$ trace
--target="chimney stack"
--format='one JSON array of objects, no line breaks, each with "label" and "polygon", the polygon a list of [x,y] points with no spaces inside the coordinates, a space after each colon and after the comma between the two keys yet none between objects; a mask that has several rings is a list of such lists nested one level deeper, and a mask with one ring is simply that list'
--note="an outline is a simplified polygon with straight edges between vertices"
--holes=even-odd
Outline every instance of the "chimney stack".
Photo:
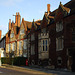
[{"label": "chimney stack", "polygon": [[2,31],[0,29],[0,40],[1,38]]},{"label": "chimney stack", "polygon": [[9,30],[11,30],[11,19],[9,19]]},{"label": "chimney stack", "polygon": [[50,4],[47,4],[47,12],[50,12]]},{"label": "chimney stack", "polygon": [[18,13],[16,12],[15,18],[16,16],[15,21],[15,26],[21,27],[20,26],[20,15],[18,11]]}]

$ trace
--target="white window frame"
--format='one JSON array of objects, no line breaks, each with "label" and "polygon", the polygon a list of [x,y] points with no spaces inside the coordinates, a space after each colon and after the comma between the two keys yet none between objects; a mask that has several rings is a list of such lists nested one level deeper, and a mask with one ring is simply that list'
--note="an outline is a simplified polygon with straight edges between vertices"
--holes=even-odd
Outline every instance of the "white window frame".
[{"label": "white window frame", "polygon": [[11,46],[12,45],[8,44],[8,52],[10,52]]},{"label": "white window frame", "polygon": [[26,49],[27,49],[27,39],[26,39],[22,42],[25,42],[23,44],[23,48]]},{"label": "white window frame", "polygon": [[[56,51],[58,51],[63,50],[64,46],[63,40],[63,36],[61,37],[56,38]],[[62,44],[61,48],[59,48],[60,46],[59,47],[60,43],[60,39],[62,41],[61,44]]]},{"label": "white window frame", "polygon": [[35,39],[35,34],[33,34],[35,33],[31,34],[31,41],[34,41]]},{"label": "white window frame", "polygon": [[22,50],[22,41],[19,41],[19,50]]},{"label": "white window frame", "polygon": [[22,29],[21,31],[20,29],[20,34],[24,34],[24,29]]},{"label": "white window frame", "polygon": [[35,55],[35,44],[32,44],[31,47],[31,55]]},{"label": "white window frame", "polygon": [[[42,51],[44,51],[48,51],[48,47],[48,43],[49,45],[48,40],[49,39],[44,39],[40,42],[42,42]],[[46,43],[47,40],[47,45],[46,45]],[[46,47],[47,46],[47,50],[46,49]],[[44,42],[44,43],[43,44],[43,42]]]},{"label": "white window frame", "polygon": [[10,37],[11,36],[12,39],[14,37],[14,33],[11,33]]},{"label": "white window frame", "polygon": [[57,22],[56,25],[56,32],[62,31],[63,29],[63,22],[61,21],[59,22]]},{"label": "white window frame", "polygon": [[15,51],[15,43],[12,43],[12,51]]}]

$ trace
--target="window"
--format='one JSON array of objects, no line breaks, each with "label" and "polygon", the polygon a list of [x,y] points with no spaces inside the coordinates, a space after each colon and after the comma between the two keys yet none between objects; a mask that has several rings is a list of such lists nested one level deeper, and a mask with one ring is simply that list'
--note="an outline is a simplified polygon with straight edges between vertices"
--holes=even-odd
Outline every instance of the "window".
[{"label": "window", "polygon": [[35,38],[34,34],[35,33],[31,34],[31,41],[35,40]]},{"label": "window", "polygon": [[56,31],[58,32],[63,30],[63,22],[61,21],[59,22],[57,22],[56,25]]},{"label": "window", "polygon": [[8,43],[8,53],[10,51],[11,47],[10,43],[9,45]]},{"label": "window", "polygon": [[24,46],[23,44],[25,50],[26,48],[27,50],[27,39],[24,40]]},{"label": "window", "polygon": [[15,37],[14,36],[14,33],[11,33],[11,38]]},{"label": "window", "polygon": [[15,43],[13,43],[12,46],[12,51],[15,51]]},{"label": "window", "polygon": [[58,65],[62,65],[62,58],[60,57],[57,58],[57,63]]},{"label": "window", "polygon": [[47,39],[46,41],[46,52],[47,50]]},{"label": "window", "polygon": [[24,34],[24,29],[20,31],[20,34]]},{"label": "window", "polygon": [[42,44],[43,47],[43,51],[47,51],[48,49],[48,40],[46,39],[44,40],[43,41],[43,46]]},{"label": "window", "polygon": [[34,55],[35,53],[34,48],[35,50],[35,45],[33,43],[31,46],[31,55]]},{"label": "window", "polygon": [[63,37],[60,37],[56,38],[56,50],[59,51],[57,50],[62,50],[63,48]]},{"label": "window", "polygon": [[43,41],[43,52],[44,50],[44,39]]},{"label": "window", "polygon": [[19,41],[19,50],[22,50],[22,43],[23,42]]}]

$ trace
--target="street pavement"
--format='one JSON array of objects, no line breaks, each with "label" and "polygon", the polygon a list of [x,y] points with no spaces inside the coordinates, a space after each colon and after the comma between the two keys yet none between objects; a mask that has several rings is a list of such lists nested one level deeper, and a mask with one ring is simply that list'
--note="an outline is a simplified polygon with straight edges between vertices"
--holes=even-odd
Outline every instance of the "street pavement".
[{"label": "street pavement", "polygon": [[0,69],[0,75],[30,75],[32,74],[21,72],[9,69],[1,68]]},{"label": "street pavement", "polygon": [[2,67],[4,66],[0,67],[0,75],[75,75],[75,72],[64,71],[60,70],[53,70],[37,67],[39,68],[33,67],[25,67],[11,66]]},{"label": "street pavement", "polygon": [[12,66],[12,68],[6,67],[2,67],[4,68],[0,67],[0,75],[55,75],[57,74],[47,73],[34,70],[26,69],[22,68],[24,69],[18,67],[17,69],[17,67],[13,68]]},{"label": "street pavement", "polygon": [[64,70],[52,70],[44,68],[40,68],[30,67],[23,67],[26,68],[33,69],[34,70],[41,71],[47,73],[49,73],[50,75],[50,73],[54,75],[75,75],[75,72],[72,72]]}]

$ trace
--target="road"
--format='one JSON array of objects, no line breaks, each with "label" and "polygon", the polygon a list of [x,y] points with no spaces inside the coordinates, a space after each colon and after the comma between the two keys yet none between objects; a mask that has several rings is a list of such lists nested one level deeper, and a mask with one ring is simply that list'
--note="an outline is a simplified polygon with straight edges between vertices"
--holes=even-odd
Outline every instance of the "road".
[{"label": "road", "polygon": [[[35,73],[37,74],[35,74],[31,72],[31,73],[26,72],[22,72],[14,70],[4,68],[0,68],[0,75],[44,75],[42,74]],[[51,73],[51,75],[52,75],[52,74]]]},{"label": "road", "polygon": [[9,69],[1,68],[0,68],[0,75],[33,75],[28,73],[17,71]]},{"label": "road", "polygon": [[[6,68],[0,68],[0,75],[71,75],[75,75],[75,73],[71,72],[69,72],[57,71],[44,69],[37,69],[35,68],[31,70],[33,71],[28,70],[30,71],[26,70],[22,71],[21,69],[18,70],[14,69],[14,70]],[[40,72],[39,71],[45,72],[45,74]],[[38,70],[36,71],[33,70]],[[20,70],[21,70],[21,71],[20,72]],[[46,74],[46,73],[47,73],[48,74]]]}]

